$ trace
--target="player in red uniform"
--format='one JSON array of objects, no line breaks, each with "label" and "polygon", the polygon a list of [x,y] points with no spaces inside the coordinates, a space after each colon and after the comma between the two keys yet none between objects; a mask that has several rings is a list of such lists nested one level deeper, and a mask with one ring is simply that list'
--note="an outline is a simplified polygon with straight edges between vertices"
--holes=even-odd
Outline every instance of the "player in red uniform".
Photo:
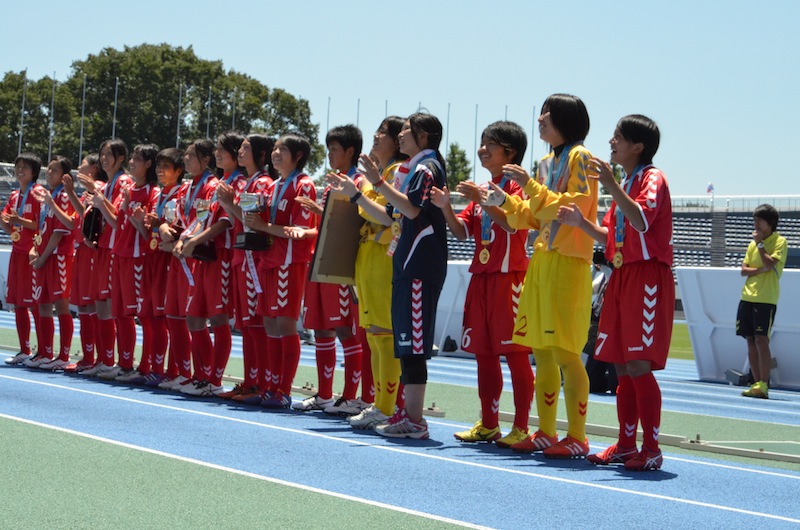
[{"label": "player in red uniform", "polygon": [[42,187],[36,184],[41,167],[41,159],[33,153],[22,153],[15,159],[15,175],[21,187],[12,193],[0,216],[0,228],[11,236],[12,248],[9,264],[6,302],[14,307],[16,326],[21,350],[13,357],[6,359],[6,364],[17,365],[31,359],[30,334],[31,328],[29,310],[33,310],[33,317],[37,332],[39,328],[39,313],[33,298],[32,283],[33,270],[29,260],[29,253],[33,245],[33,239],[37,232],[41,205],[35,198],[32,191]]},{"label": "player in red uniform", "polygon": [[94,366],[81,372],[84,376],[92,376],[111,371],[118,375],[118,369],[114,363],[114,346],[116,338],[116,328],[112,313],[111,289],[113,258],[112,249],[117,236],[115,225],[116,211],[122,200],[122,190],[131,186],[131,177],[124,172],[123,167],[128,155],[127,145],[121,140],[117,138],[103,141],[99,150],[100,166],[110,179],[100,191],[89,176],[79,175],[79,180],[91,197],[91,206],[103,214],[102,232],[98,240],[93,269],[89,271],[77,271],[78,274],[91,275],[93,297],[97,314],[95,341],[96,345],[96,361]]},{"label": "player in red uniform", "polygon": [[[507,223],[504,215],[489,207],[481,208],[479,188],[472,182],[466,181],[459,184],[458,191],[472,201],[457,216],[452,209],[448,189],[433,188],[431,194],[432,202],[442,209],[451,231],[458,239],[475,238],[476,248],[470,269],[471,277],[465,301],[462,342],[462,349],[476,355],[478,379],[478,391],[481,403],[481,418],[470,430],[455,433],[455,439],[467,442],[495,442],[502,447],[508,447],[527,438],[528,420],[534,387],[534,377],[530,362],[530,348],[512,343],[512,336],[518,301],[529,262],[525,249],[528,231],[512,229]],[[482,164],[491,174],[491,180],[507,193],[522,197],[523,193],[518,184],[503,176],[503,165],[508,164],[521,164],[527,146],[527,138],[522,128],[511,122],[495,122],[484,129],[478,154]],[[512,431],[503,438],[500,430],[498,413],[503,384],[500,355],[505,356],[511,373],[516,413]]]},{"label": "player in red uniform", "polygon": [[[331,414],[356,415],[369,405],[356,398],[356,393],[361,376],[362,345],[355,334],[358,307],[352,298],[352,290],[349,285],[314,282],[309,281],[306,286],[304,303],[306,310],[303,323],[306,329],[314,329],[318,378],[318,394],[292,405],[293,409],[302,411],[321,410]],[[355,125],[346,125],[332,128],[326,136],[329,163],[334,172],[347,174],[358,186],[363,177],[356,167],[363,143],[361,131]],[[340,399],[333,401],[333,378],[336,365],[336,347],[335,343],[337,336],[342,345],[344,356],[344,388]],[[322,213],[331,190],[330,185],[324,189],[321,206],[305,198],[296,199],[307,209],[319,217]],[[308,230],[305,237],[317,237],[316,230]]]},{"label": "player in red uniform", "polygon": [[[231,350],[231,331],[229,323],[234,285],[231,278],[232,247],[233,243],[232,224],[226,212],[219,204],[216,198],[216,187],[221,181],[240,193],[246,183],[246,179],[238,162],[238,150],[245,138],[234,131],[219,135],[214,152],[218,179],[211,184],[215,191],[209,198],[209,212],[204,219],[197,217],[197,224],[189,237],[183,240],[181,255],[189,258],[199,245],[213,246],[216,257],[212,260],[195,260],[193,274],[198,281],[191,287],[187,307],[187,323],[191,333],[193,351],[201,360],[202,375],[194,374],[198,381],[194,385],[185,387],[181,391],[188,395],[207,397],[223,394],[222,378]],[[214,336],[213,345],[208,329],[207,320],[212,327]]]},{"label": "player in red uniform", "polygon": [[[72,163],[64,156],[56,156],[47,166],[47,183],[50,190],[36,189],[33,193],[42,204],[39,220],[39,230],[30,253],[31,265],[33,269],[33,281],[34,299],[38,303],[40,328],[39,339],[39,362],[34,359],[25,362],[26,366],[32,366],[50,370],[60,370],[68,365],[74,325],[69,309],[69,296],[71,280],[73,253],[72,231],[75,224],[75,213],[64,190],[62,181],[65,177],[71,180]],[[55,307],[60,329],[60,347],[59,354],[55,359],[53,349],[54,327],[53,311]]]},{"label": "player in red uniform", "polygon": [[[244,380],[228,392],[223,392],[220,397],[246,403],[260,404],[261,395],[267,388],[267,381],[272,379],[272,371],[268,364],[269,356],[267,349],[269,345],[262,317],[257,313],[259,293],[264,293],[256,267],[262,252],[250,249],[234,248],[232,261],[234,303],[237,328],[241,330],[244,373]],[[264,206],[267,202],[265,195],[278,175],[272,165],[271,155],[275,140],[259,134],[251,134],[242,143],[238,153],[238,164],[246,169],[248,178],[240,193],[232,186],[220,182],[217,190],[219,202],[234,224],[234,239],[244,232],[243,215],[240,200],[242,193],[261,195]]]},{"label": "player in red uniform", "polygon": [[290,133],[282,136],[275,144],[272,154],[272,163],[281,178],[273,183],[268,193],[269,201],[267,209],[260,214],[250,213],[245,218],[245,226],[272,236],[273,246],[263,255],[258,267],[263,293],[259,295],[259,313],[263,315],[267,336],[272,378],[261,402],[262,406],[269,408],[289,408],[291,404],[291,387],[299,363],[300,353],[300,340],[297,327],[308,267],[313,249],[313,238],[305,238],[305,230],[316,229],[316,217],[295,199],[302,196],[316,202],[316,191],[313,181],[303,171],[311,149],[309,141],[300,134]]},{"label": "player in red uniform", "polygon": [[[158,191],[155,169],[155,159],[159,149],[153,144],[141,144],[134,147],[129,162],[130,175],[133,181],[132,186],[123,188],[121,195],[122,199],[114,212],[106,212],[107,220],[116,228],[113,246],[112,287],[112,311],[117,329],[118,359],[117,368],[99,373],[98,378],[110,380],[114,379],[124,382],[143,382],[142,378],[150,373],[150,357],[152,353],[154,331],[149,313],[143,310],[147,287],[145,283],[145,256],[154,251],[150,246],[151,233],[143,226],[142,220],[145,214],[153,210]],[[135,319],[137,315],[142,325],[144,342],[138,370],[134,370],[134,351],[136,344]]]},{"label": "player in red uniform", "polygon": [[[606,256],[615,268],[606,290],[598,331],[595,357],[599,360],[614,363],[618,375],[617,408],[620,425],[618,442],[600,453],[586,457],[591,463],[599,464],[624,463],[626,470],[658,470],[664,461],[658,444],[661,409],[661,391],[652,371],[664,369],[671,339],[675,299],[674,282],[671,270],[673,257],[671,200],[668,185],[663,173],[651,164],[659,145],[660,135],[657,125],[650,119],[641,115],[627,115],[619,121],[611,139],[611,162],[621,165],[627,174],[620,184],[613,179],[613,171],[608,164],[596,158],[591,160],[600,182],[615,199],[603,220],[602,227],[585,218],[573,207],[562,207],[558,213],[562,222],[579,227],[598,241],[606,244]],[[643,432],[642,451],[636,450],[636,430],[640,422]]]},{"label": "player in red uniform", "polygon": [[[78,373],[90,368],[95,364],[97,316],[93,298],[91,275],[75,273],[75,271],[93,271],[97,243],[96,238],[99,234],[101,218],[99,212],[93,212],[90,204],[91,194],[84,192],[80,198],[75,193],[73,178],[63,178],[64,189],[77,215],[76,225],[73,235],[75,253],[73,264],[72,284],[70,292],[70,303],[76,307],[80,324],[80,339],[83,356],[81,360],[64,367],[65,372]],[[78,178],[91,179],[94,188],[101,190],[108,178],[100,166],[99,157],[93,154],[85,157],[78,168]]]}]

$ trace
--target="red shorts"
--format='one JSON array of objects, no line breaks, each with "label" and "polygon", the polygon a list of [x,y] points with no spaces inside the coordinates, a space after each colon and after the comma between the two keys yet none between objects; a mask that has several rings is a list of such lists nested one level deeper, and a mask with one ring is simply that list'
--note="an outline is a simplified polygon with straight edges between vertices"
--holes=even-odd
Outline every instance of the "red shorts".
[{"label": "red shorts", "polygon": [[302,262],[260,271],[260,279],[263,292],[259,296],[259,305],[258,310],[259,314],[270,318],[287,317],[297,320],[300,315],[300,311],[303,298],[308,266],[308,262]]},{"label": "red shorts", "polygon": [[[190,287],[188,277],[180,259],[172,256],[169,262],[169,268],[166,275],[167,279],[165,290],[165,314],[174,317],[185,317],[188,297]],[[191,271],[189,263],[184,261],[190,273]]]},{"label": "red shorts", "polygon": [[79,307],[93,304],[94,300],[93,287],[92,279],[94,275],[94,259],[96,254],[95,250],[82,243],[76,248],[73,263],[72,285],[70,295],[70,303]]},{"label": "red shorts", "polygon": [[39,304],[49,304],[62,299],[69,299],[73,258],[72,255],[65,255],[53,254],[47,260],[42,268],[33,271],[33,291],[34,301]]},{"label": "red shorts", "polygon": [[33,269],[30,264],[28,254],[24,252],[12,250],[10,257],[8,274],[7,279],[7,287],[6,302],[17,307],[32,307],[36,305],[33,295]]},{"label": "red shorts", "polygon": [[114,257],[110,249],[98,248],[94,257],[94,267],[92,270],[92,284],[91,291],[94,300],[106,300],[111,298],[112,272]]},{"label": "red shorts", "polygon": [[141,296],[144,286],[144,275],[145,257],[137,258],[114,256],[112,271],[113,278],[112,301],[112,316],[117,317],[127,317],[137,315],[141,309]]},{"label": "red shorts", "polygon": [[[263,325],[263,321],[262,317],[258,315],[258,304],[259,290],[264,291],[262,286],[256,269],[249,266],[247,261],[245,260],[234,267],[233,275],[235,284],[234,293],[234,304],[235,310],[236,328],[241,330],[248,326],[259,326]],[[255,276],[251,273],[255,270]]]},{"label": "red shorts", "polygon": [[462,350],[478,355],[498,355],[515,352],[530,352],[529,348],[512,342],[514,324],[518,309],[519,296],[525,279],[526,271],[514,271],[507,273],[499,273],[477,274],[472,276],[466,296],[463,320],[463,331],[461,344]]},{"label": "red shorts", "polygon": [[304,303],[306,310],[303,320],[303,324],[306,329],[319,330],[330,330],[340,327],[352,328],[358,307],[353,301],[351,294],[351,289],[349,285],[312,282],[308,281],[305,288]]},{"label": "red shorts", "polygon": [[207,318],[222,314],[230,314],[232,303],[232,282],[231,275],[232,271],[231,262],[232,254],[230,250],[217,248],[217,260],[205,262],[196,262],[193,268],[193,273],[195,285],[189,289],[189,295],[186,308],[187,315],[192,317]]},{"label": "red shorts", "polygon": [[664,369],[669,350],[674,317],[675,299],[674,279],[670,267],[660,262],[643,261],[625,265],[612,273],[604,297],[598,330],[595,359],[606,362],[621,364],[635,360],[650,360],[653,371]]},{"label": "red shorts", "polygon": [[165,295],[167,287],[167,279],[169,266],[173,256],[169,253],[157,251],[145,256],[144,283],[142,293],[142,305],[139,315],[145,317],[157,317],[164,316],[165,312]]}]

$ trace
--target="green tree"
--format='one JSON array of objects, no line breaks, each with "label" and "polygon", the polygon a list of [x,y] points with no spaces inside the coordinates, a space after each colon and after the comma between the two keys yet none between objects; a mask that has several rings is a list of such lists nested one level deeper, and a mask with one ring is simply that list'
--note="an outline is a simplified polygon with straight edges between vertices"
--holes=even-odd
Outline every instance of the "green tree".
[{"label": "green tree", "polygon": [[454,190],[459,183],[465,180],[469,179],[472,169],[465,151],[459,147],[458,143],[451,143],[448,154],[446,159],[447,185],[450,190]]},{"label": "green tree", "polygon": [[[94,150],[113,133],[131,146],[140,143],[154,143],[162,147],[186,144],[197,138],[213,137],[232,128],[246,134],[258,132],[275,136],[288,131],[297,131],[308,137],[312,143],[312,154],[307,165],[310,172],[320,166],[325,150],[316,142],[320,126],[312,123],[308,101],[297,98],[281,89],[271,89],[245,74],[232,70],[225,72],[222,62],[199,59],[191,48],[144,44],[119,50],[107,47],[95,55],[73,62],[71,76],[56,89],[54,152],[77,158],[80,138],[80,122],[84,77],[86,85],[83,155]],[[43,155],[47,153],[49,115],[52,80],[45,78],[39,81],[28,80],[25,110],[24,148]],[[0,160],[12,160],[16,156],[22,94],[22,74],[8,72],[0,85]],[[119,86],[115,129],[114,124],[114,98],[117,79]]]}]

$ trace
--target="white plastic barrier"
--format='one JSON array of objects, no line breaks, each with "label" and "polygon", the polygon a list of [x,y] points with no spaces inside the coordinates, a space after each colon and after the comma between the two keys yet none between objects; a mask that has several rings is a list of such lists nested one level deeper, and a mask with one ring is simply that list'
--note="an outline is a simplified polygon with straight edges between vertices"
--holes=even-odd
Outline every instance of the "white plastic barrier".
[{"label": "white plastic barrier", "polygon": [[[735,334],[736,315],[744,280],[738,268],[692,267],[677,267],[676,274],[700,380],[716,382],[727,382],[725,371],[729,369],[745,372],[749,370],[746,341]],[[800,270],[784,270],[780,281],[781,294],[770,342],[771,352],[778,365],[771,373],[772,386],[800,391],[800,287]]]},{"label": "white plastic barrier", "polygon": [[441,352],[444,348],[445,341],[448,336],[454,340],[459,351],[461,347],[461,339],[464,304],[467,290],[471,276],[469,271],[470,261],[448,261],[447,276],[440,297],[437,309],[435,329],[436,344]]}]

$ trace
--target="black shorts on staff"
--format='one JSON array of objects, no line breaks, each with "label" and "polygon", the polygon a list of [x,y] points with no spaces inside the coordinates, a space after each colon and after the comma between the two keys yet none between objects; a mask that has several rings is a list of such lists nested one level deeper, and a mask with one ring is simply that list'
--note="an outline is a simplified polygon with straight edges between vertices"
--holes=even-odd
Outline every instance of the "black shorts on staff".
[{"label": "black shorts on staff", "polygon": [[737,314],[736,329],[736,334],[743,337],[760,336],[770,337],[777,306],[774,304],[750,302],[742,300],[739,305]]}]

